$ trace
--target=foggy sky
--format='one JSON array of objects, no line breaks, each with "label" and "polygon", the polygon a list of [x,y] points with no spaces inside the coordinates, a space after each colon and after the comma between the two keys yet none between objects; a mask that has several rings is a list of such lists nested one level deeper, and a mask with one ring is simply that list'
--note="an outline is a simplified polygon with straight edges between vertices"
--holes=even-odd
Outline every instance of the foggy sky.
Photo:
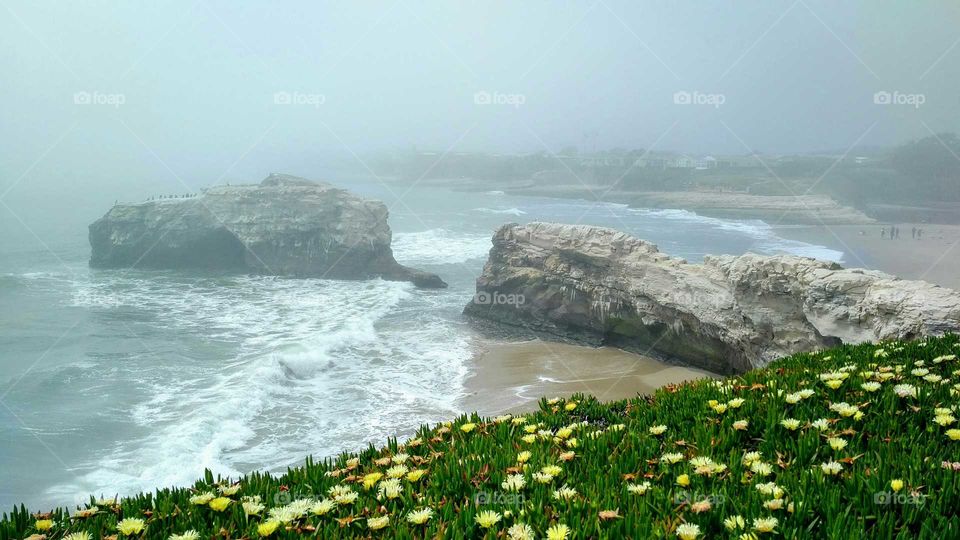
[{"label": "foggy sky", "polygon": [[[273,170],[309,175],[338,165],[357,166],[373,152],[416,148],[441,151],[554,152],[572,144],[584,151],[617,147],[723,154],[841,151],[853,145],[887,145],[958,128],[960,64],[960,6],[956,2],[804,1],[723,2],[531,1],[240,2],[236,1],[80,2],[1,0],[0,5],[0,119],[0,199],[15,210],[41,205],[51,196],[89,200],[91,190],[104,199],[131,197],[226,181],[257,180]],[[877,91],[924,95],[922,106],[874,104]],[[723,95],[722,106],[674,104],[675,92]],[[474,103],[476,92],[522,97],[522,105]],[[122,104],[75,103],[75,95],[86,92],[92,96],[122,96]],[[304,103],[287,105],[274,102],[277,91],[303,98]]]}]

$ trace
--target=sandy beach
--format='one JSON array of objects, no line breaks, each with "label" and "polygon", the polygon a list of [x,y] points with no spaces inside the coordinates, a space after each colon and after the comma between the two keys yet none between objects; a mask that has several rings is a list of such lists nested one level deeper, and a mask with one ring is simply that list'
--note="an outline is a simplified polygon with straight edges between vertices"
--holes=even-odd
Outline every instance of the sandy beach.
[{"label": "sandy beach", "polygon": [[468,395],[464,398],[463,409],[488,415],[535,410],[540,397],[567,397],[579,392],[593,395],[604,401],[635,397],[639,394],[647,394],[667,384],[718,376],[701,370],[666,364],[658,360],[610,347],[596,348],[535,340],[515,343],[488,342],[474,362],[474,369],[466,383]]},{"label": "sandy beach", "polygon": [[[848,267],[862,267],[880,270],[905,279],[921,280],[947,287],[960,290],[960,234],[960,226],[931,224],[898,224],[900,231],[899,238],[890,239],[890,225],[877,224],[873,225],[788,226],[777,226],[777,233],[787,238],[822,245],[845,252],[843,266]],[[915,227],[923,230],[922,238],[914,239],[911,230]],[[885,228],[887,233],[881,237],[881,230]]]}]

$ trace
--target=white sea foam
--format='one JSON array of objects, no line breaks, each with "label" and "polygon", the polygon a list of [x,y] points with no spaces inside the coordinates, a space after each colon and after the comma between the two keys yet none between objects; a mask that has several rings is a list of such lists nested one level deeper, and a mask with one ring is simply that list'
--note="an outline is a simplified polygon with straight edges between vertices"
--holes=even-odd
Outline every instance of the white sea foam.
[{"label": "white sea foam", "polygon": [[491,214],[510,215],[517,216],[526,215],[527,212],[514,207],[512,208],[500,208],[496,209],[486,208],[478,208],[474,209],[474,211]]},{"label": "white sea foam", "polygon": [[464,300],[455,295],[439,297],[421,295],[409,284],[378,280],[357,282],[249,277],[195,279],[188,295],[175,277],[125,277],[80,285],[73,303],[107,311],[134,309],[157,314],[156,325],[198,339],[211,335],[237,344],[232,357],[155,365],[125,365],[119,377],[142,389],[143,399],[132,408],[130,431],[137,435],[117,441],[95,459],[76,468],[83,472],[73,481],[51,487],[45,495],[63,501],[67,494],[131,493],[171,485],[189,485],[207,469],[232,478],[255,468],[278,471],[300,462],[308,454],[324,456],[382,441],[385,434],[411,434],[422,422],[435,422],[456,414],[471,351],[469,338],[442,317],[443,302],[460,307]]},{"label": "white sea foam", "polygon": [[462,263],[472,259],[485,258],[492,245],[491,238],[492,234],[457,233],[441,228],[437,228],[415,233],[395,233],[392,244],[395,259],[406,264],[451,264]]},{"label": "white sea foam", "polygon": [[631,209],[631,212],[643,215],[704,226],[723,231],[728,231],[741,234],[753,238],[756,242],[752,250],[764,254],[788,254],[808,257],[835,262],[843,262],[844,252],[831,249],[827,247],[783,238],[777,235],[772,226],[760,220],[730,220],[701,216],[692,211],[675,209]]}]

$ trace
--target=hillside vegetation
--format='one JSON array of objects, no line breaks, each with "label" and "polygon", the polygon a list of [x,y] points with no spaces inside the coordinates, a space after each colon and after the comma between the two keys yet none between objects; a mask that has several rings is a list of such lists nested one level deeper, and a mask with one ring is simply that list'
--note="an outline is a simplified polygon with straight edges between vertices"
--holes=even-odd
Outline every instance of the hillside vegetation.
[{"label": "hillside vegetation", "polygon": [[173,538],[563,538],[960,538],[960,431],[956,422],[960,377],[957,335],[921,341],[852,346],[789,357],[739,377],[663,388],[651,396],[604,404],[586,396],[541,401],[538,413],[484,419],[471,414],[437,426],[423,426],[413,439],[305,465],[278,477],[257,473],[238,479],[215,478],[209,473],[189,488],[163,489],[117,500],[93,498],[83,507],[37,515],[22,507],[2,516],[0,538],[88,539],[105,537],[162,539]]}]

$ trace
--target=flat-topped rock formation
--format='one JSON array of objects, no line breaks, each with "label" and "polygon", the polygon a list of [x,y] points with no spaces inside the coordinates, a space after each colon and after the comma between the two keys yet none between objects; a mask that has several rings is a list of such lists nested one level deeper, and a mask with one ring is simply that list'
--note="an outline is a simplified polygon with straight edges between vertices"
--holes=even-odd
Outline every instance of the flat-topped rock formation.
[{"label": "flat-topped rock formation", "polygon": [[733,373],[764,365],[778,357],[844,343],[911,338],[960,331],[960,293],[925,282],[903,280],[878,271],[842,268],[838,264],[793,256],[707,256],[702,264],[691,264],[659,252],[655,245],[608,228],[531,222],[529,225],[506,224],[495,233],[489,258],[477,283],[477,294],[463,312],[469,315],[589,343],[614,345],[633,351],[666,357],[718,373]]},{"label": "flat-topped rock formation", "polygon": [[94,267],[201,268],[251,272],[260,274],[339,279],[364,279],[380,277],[388,280],[409,281],[421,287],[447,287],[437,275],[402,266],[394,259],[391,248],[392,233],[387,222],[388,212],[383,202],[364,199],[331,185],[288,175],[272,174],[259,184],[212,187],[199,197],[182,199],[164,199],[135,204],[117,205],[88,228],[92,251],[90,265]]}]

